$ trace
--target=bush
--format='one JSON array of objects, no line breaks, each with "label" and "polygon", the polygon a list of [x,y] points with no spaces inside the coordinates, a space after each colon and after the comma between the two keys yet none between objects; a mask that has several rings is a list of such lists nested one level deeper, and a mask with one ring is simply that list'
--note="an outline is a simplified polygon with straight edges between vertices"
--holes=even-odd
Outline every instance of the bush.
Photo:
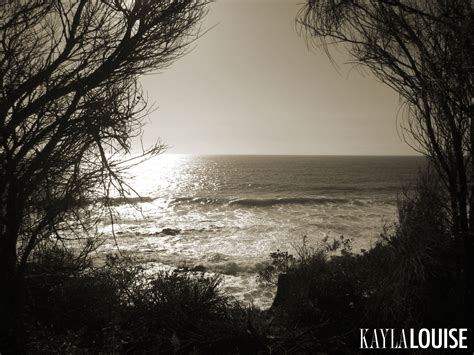
[{"label": "bush", "polygon": [[462,315],[462,284],[457,271],[461,251],[450,231],[449,212],[444,202],[443,189],[432,174],[426,173],[421,175],[414,189],[406,193],[398,206],[399,220],[391,230],[384,230],[378,243],[366,256],[372,271],[369,275],[368,282],[372,290],[370,303],[367,308],[368,315],[376,325],[384,324],[399,327],[439,327],[460,326]]},{"label": "bush", "polygon": [[280,324],[286,329],[280,333],[287,335],[281,340],[280,348],[285,349],[291,348],[296,351],[327,350],[336,351],[344,348],[344,342],[348,332],[353,331],[360,319],[361,304],[363,300],[363,290],[358,274],[360,268],[355,269],[354,264],[358,262],[359,257],[351,253],[351,240],[341,237],[337,239],[324,238],[320,244],[314,247],[309,246],[304,238],[301,246],[296,248],[296,257],[286,253],[273,253],[271,262],[258,274],[259,281],[265,283],[272,283],[275,278],[275,273],[283,272],[278,278],[278,290],[272,309]]},{"label": "bush", "polygon": [[220,288],[221,280],[218,276],[187,272],[157,272],[150,275],[136,262],[131,258],[112,256],[108,257],[104,266],[95,269],[91,264],[85,268],[74,263],[75,255],[53,247],[44,251],[44,255],[37,255],[29,270],[28,279],[27,315],[28,323],[28,350],[32,353],[72,353],[76,352],[135,353],[165,352],[194,353],[251,353],[264,346],[265,340],[253,325],[258,323],[254,316],[260,312],[244,308],[231,298],[223,294]]},{"label": "bush", "polygon": [[73,253],[57,246],[50,247],[46,246],[36,253],[28,266],[26,278],[27,293],[26,302],[27,331],[29,339],[30,353],[68,353],[84,349],[101,348],[105,346],[104,340],[108,337],[106,333],[116,318],[120,302],[119,295],[115,287],[105,275],[94,270],[90,258],[81,259]]},{"label": "bush", "polygon": [[[423,174],[414,188],[406,193],[399,203],[399,221],[391,228],[385,228],[374,248],[359,254],[352,253],[350,240],[343,238],[323,241],[315,247],[309,247],[304,239],[301,247],[297,249],[296,257],[281,251],[271,254],[271,260],[264,269],[259,272],[259,281],[266,283],[275,283],[278,277],[278,289],[272,310],[285,330],[280,332],[287,335],[280,346],[302,351],[318,349],[336,351],[348,351],[357,347],[359,328],[404,328],[460,326],[463,309],[461,282],[457,270],[459,251],[451,234],[447,208],[444,204],[443,190],[431,174]],[[299,336],[298,343],[292,340]]]}]

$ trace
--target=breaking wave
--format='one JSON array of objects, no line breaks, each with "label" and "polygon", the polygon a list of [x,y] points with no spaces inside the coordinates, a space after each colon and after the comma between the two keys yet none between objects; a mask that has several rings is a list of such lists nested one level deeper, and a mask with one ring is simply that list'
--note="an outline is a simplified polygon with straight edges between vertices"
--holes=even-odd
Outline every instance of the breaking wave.
[{"label": "breaking wave", "polygon": [[374,202],[373,200],[367,200],[351,198],[308,197],[259,198],[246,198],[232,199],[220,198],[198,197],[180,197],[172,199],[170,205],[191,204],[214,205],[232,206],[247,207],[247,208],[258,207],[269,207],[281,205],[328,205],[349,204],[361,206]]},{"label": "breaking wave", "polygon": [[109,198],[108,202],[110,205],[115,206],[127,204],[135,204],[148,202],[152,202],[156,199],[155,198],[148,196],[137,196],[133,197],[121,197]]}]

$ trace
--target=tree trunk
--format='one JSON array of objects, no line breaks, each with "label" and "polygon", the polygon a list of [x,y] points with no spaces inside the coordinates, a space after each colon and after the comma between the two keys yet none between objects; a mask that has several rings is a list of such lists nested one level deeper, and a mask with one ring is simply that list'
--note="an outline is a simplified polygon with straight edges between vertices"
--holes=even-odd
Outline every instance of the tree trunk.
[{"label": "tree trunk", "polygon": [[3,242],[0,251],[0,283],[2,287],[2,292],[0,292],[0,354],[19,354],[24,353],[23,324],[23,282],[18,276],[16,262],[16,242],[13,246]]},{"label": "tree trunk", "polygon": [[2,195],[3,208],[1,212],[0,249],[0,286],[3,290],[0,293],[0,354],[20,354],[24,353],[23,310],[23,281],[18,272],[17,255],[17,244],[21,223],[21,209],[18,203],[17,192],[15,181],[11,174],[6,180],[11,183],[2,183]]}]

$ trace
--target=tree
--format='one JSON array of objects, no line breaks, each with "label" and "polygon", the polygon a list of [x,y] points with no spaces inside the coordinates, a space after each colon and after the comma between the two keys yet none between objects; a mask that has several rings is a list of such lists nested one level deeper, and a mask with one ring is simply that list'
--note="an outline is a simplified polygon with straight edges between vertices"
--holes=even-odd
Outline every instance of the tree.
[{"label": "tree", "polygon": [[404,112],[402,124],[403,135],[408,144],[431,159],[449,194],[450,203],[448,207],[451,218],[453,235],[458,239],[460,248],[463,252],[461,270],[465,276],[466,288],[466,301],[472,309],[474,241],[474,146],[473,83],[474,53],[474,18],[471,0],[383,0],[377,1],[355,0],[308,0],[306,5],[299,14],[298,21],[312,44],[323,47],[330,58],[330,45],[342,44],[356,64],[368,68],[378,79],[398,92],[403,102]]},{"label": "tree", "polygon": [[[139,75],[155,70],[163,69],[184,53],[187,47],[200,33],[196,26],[206,11],[207,0],[76,0],[72,1],[50,0],[7,0],[0,3],[0,216],[0,342],[8,352],[15,343],[14,338],[21,336],[23,287],[25,267],[31,254],[39,244],[52,238],[67,239],[82,223],[85,234],[91,231],[91,223],[98,222],[90,207],[93,202],[106,208],[110,206],[109,196],[112,192],[124,194],[129,190],[122,178],[123,166],[119,157],[130,152],[131,139],[141,133],[141,119],[147,112],[147,105],[137,80]],[[144,154],[158,153],[163,147],[157,144]],[[72,214],[77,226],[68,226]]]}]

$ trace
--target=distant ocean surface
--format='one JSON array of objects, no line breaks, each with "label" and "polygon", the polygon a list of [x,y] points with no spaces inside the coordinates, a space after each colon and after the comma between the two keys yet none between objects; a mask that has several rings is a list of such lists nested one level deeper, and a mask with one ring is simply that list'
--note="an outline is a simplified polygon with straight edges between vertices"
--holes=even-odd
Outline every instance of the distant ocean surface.
[{"label": "distant ocean surface", "polygon": [[[395,222],[397,198],[404,188],[411,185],[424,161],[422,157],[313,156],[205,156],[161,155],[133,168],[130,172],[130,183],[143,198],[142,202],[132,198],[133,204],[118,204],[119,219],[115,229],[120,250],[138,256],[152,268],[201,265],[211,272],[224,274],[224,289],[238,298],[265,307],[270,306],[274,291],[271,287],[264,289],[256,283],[255,274],[260,264],[268,259],[269,253],[278,250],[294,252],[294,245],[300,245],[304,235],[310,244],[316,244],[326,236],[335,237],[342,235],[353,239],[354,251],[370,248],[384,225]],[[114,241],[109,237],[99,250],[99,254],[113,252],[116,248]],[[106,224],[103,231],[110,236],[111,226]]]}]

